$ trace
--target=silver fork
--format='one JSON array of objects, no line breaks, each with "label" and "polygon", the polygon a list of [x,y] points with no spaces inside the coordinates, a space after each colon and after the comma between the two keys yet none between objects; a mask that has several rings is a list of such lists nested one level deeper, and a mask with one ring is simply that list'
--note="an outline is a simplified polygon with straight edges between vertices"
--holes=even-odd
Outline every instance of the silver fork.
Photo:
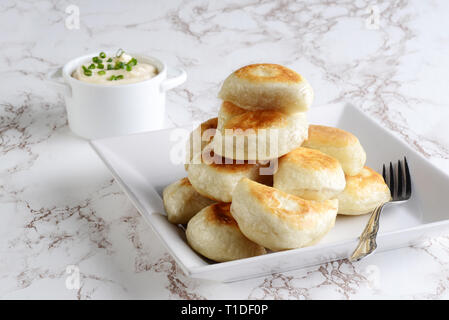
[{"label": "silver fork", "polygon": [[377,247],[376,239],[379,226],[379,220],[383,209],[386,205],[403,203],[410,199],[412,191],[410,172],[406,158],[404,156],[404,161],[399,160],[396,169],[390,161],[389,170],[389,174],[388,176],[385,164],[383,166],[383,170],[382,174],[386,183],[388,182],[391,195],[391,199],[390,201],[380,205],[374,209],[364,230],[359,239],[359,243],[349,259],[351,261],[357,261],[372,253]]}]

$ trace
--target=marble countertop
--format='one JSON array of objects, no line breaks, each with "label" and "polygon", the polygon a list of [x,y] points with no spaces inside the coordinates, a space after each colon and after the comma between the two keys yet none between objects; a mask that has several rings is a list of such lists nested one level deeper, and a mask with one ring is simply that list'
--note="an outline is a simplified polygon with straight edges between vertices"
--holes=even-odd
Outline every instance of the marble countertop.
[{"label": "marble countertop", "polygon": [[230,299],[260,299],[449,298],[449,235],[427,240],[415,246],[376,254],[356,264],[344,260],[271,276],[227,284],[191,279],[184,275],[86,142],[69,132],[62,94],[45,80],[48,72],[76,56],[105,49],[125,48],[130,51],[163,57],[170,65],[183,67],[188,72],[188,81],[167,95],[167,128],[210,118],[216,114],[220,103],[216,96],[221,81],[237,67],[254,62],[272,62],[289,66],[304,75],[315,89],[315,105],[351,102],[375,119],[436,165],[449,173],[449,100],[448,89],[449,51],[448,19],[449,1],[264,1],[132,1],[4,1],[0,5],[0,192],[0,297],[4,299],[26,298],[87,299],[113,298]]}]

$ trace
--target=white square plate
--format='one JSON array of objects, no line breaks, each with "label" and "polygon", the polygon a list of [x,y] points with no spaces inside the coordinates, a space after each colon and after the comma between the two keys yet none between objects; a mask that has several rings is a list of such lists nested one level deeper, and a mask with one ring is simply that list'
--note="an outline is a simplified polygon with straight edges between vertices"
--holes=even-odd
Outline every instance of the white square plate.
[{"label": "white square plate", "polygon": [[[91,141],[91,145],[103,161],[134,204],[156,233],[184,272],[191,277],[229,282],[291,270],[348,257],[356,246],[358,238],[366,223],[368,215],[351,217],[338,216],[335,226],[327,236],[314,246],[298,249],[266,254],[262,256],[221,263],[210,263],[195,253],[187,244],[183,229],[168,222],[165,216],[161,194],[164,187],[186,175],[183,163],[175,164],[170,159],[179,154],[184,148],[184,144],[179,138],[191,130],[177,128]],[[412,175],[413,193],[411,200],[404,205],[387,207],[381,217],[377,252],[409,245],[424,237],[440,234],[449,228],[449,214],[447,210],[449,203],[449,176],[431,164],[423,157],[353,106],[332,106],[313,107],[308,114],[310,123],[327,125],[338,127],[353,133],[359,138],[367,153],[367,165],[379,171],[383,163],[394,161],[407,157]]]}]

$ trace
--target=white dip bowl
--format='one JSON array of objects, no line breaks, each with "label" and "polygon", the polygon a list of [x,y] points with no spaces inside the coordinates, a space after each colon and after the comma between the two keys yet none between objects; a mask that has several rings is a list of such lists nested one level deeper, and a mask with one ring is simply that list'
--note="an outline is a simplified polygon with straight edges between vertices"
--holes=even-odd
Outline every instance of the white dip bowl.
[{"label": "white dip bowl", "polygon": [[[157,58],[131,54],[140,62],[151,64],[157,68],[158,74],[152,78],[135,83],[106,85],[85,82],[72,77],[73,72],[82,64],[90,64],[92,58],[99,54],[95,53],[76,58],[70,61],[49,78],[57,83],[63,88],[68,118],[68,122],[71,129],[76,135],[89,139],[93,139],[161,129],[164,128],[166,91],[183,83],[186,79],[186,73],[182,70],[177,70],[179,74],[175,77],[167,79],[167,67],[165,63]],[[107,56],[114,56],[110,52]],[[60,79],[62,70],[62,80]]]}]

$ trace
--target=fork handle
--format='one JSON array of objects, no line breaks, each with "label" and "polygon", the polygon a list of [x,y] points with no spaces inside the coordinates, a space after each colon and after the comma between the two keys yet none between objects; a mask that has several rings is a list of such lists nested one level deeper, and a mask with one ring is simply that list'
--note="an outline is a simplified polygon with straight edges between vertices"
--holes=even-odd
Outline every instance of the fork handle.
[{"label": "fork handle", "polygon": [[375,208],[372,213],[364,230],[359,238],[359,243],[349,259],[351,261],[357,261],[368,255],[374,251],[377,247],[376,239],[379,228],[379,224],[380,216],[385,205],[384,203]]}]

